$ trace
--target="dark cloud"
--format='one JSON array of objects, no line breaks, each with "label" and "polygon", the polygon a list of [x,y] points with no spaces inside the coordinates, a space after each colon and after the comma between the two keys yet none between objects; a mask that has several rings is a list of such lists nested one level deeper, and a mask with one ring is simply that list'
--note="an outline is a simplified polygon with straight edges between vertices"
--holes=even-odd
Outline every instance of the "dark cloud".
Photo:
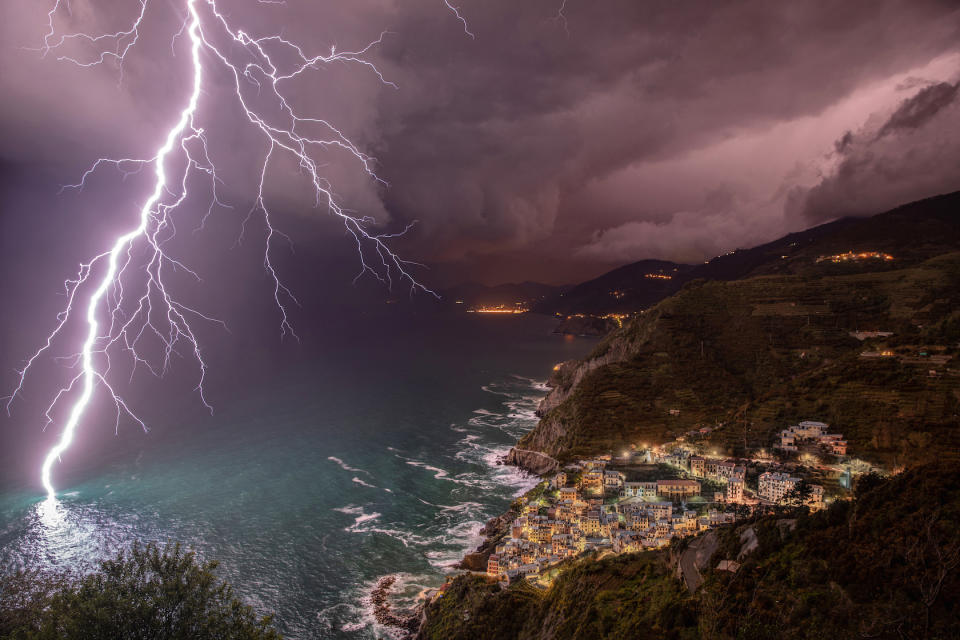
[{"label": "dark cloud", "polygon": [[[283,4],[221,0],[221,6],[254,35],[278,30],[315,52],[356,48],[390,31],[370,56],[397,88],[385,86],[366,70],[334,65],[308,73],[290,86],[296,105],[331,120],[379,159],[378,170],[388,189],[369,179],[346,154],[327,150],[321,159],[346,205],[394,226],[421,221],[403,248],[418,260],[435,263],[434,278],[578,280],[622,260],[647,257],[698,259],[829,216],[839,198],[856,201],[850,212],[948,184],[947,176],[932,181],[905,159],[907,147],[943,162],[956,148],[955,100],[947,99],[960,62],[960,15],[950,3],[919,1],[664,3],[567,1],[563,25],[554,0],[462,0],[457,4],[477,39],[468,38],[454,15],[438,0],[355,0],[348,3],[290,0]],[[126,64],[121,86],[115,68],[77,69],[25,48],[43,38],[47,9],[33,0],[8,0],[0,9],[3,58],[0,67],[2,158],[16,165],[42,164],[61,181],[69,181],[98,155],[146,155],[168,124],[185,89],[182,58],[171,55],[170,38],[183,14],[176,1],[150,4],[152,25]],[[240,211],[250,196],[251,164],[246,162],[263,144],[238,126],[238,115],[228,100],[229,78],[213,71],[203,111],[213,150],[233,186],[227,195]],[[73,15],[58,27],[112,30],[129,18],[129,3],[72,0]],[[275,167],[269,199],[280,212],[313,215],[316,210],[296,171],[280,163]],[[884,188],[867,197],[851,192],[870,188],[888,170],[904,171],[899,189]],[[822,168],[819,161],[838,139],[836,166]],[[938,147],[930,131],[952,127]],[[897,109],[905,90],[916,95]],[[871,118],[886,121],[888,129],[870,125]]]},{"label": "dark cloud", "polygon": [[938,114],[945,107],[954,101],[957,95],[959,85],[941,82],[922,89],[917,94],[906,100],[902,104],[890,117],[877,134],[879,137],[905,129],[915,129],[924,125]]},{"label": "dark cloud", "polygon": [[878,128],[869,124],[857,133],[847,132],[836,146],[839,160],[834,169],[812,188],[795,190],[788,202],[788,212],[812,223],[849,215],[867,215],[907,202],[928,196],[960,189],[960,176],[955,169],[960,163],[960,101],[957,97],[960,84],[936,83],[922,89],[902,102]]}]

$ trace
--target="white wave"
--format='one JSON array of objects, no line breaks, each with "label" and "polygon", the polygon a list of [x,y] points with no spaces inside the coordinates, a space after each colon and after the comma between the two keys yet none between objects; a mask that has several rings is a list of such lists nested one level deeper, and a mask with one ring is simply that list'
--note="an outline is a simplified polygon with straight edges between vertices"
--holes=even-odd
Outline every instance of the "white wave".
[{"label": "white wave", "polygon": [[465,554],[474,550],[483,541],[483,536],[479,533],[484,523],[476,520],[465,520],[451,527],[439,542],[447,548],[429,550],[425,555],[432,566],[442,570],[449,570],[461,560]]},{"label": "white wave", "polygon": [[485,392],[497,395],[508,397],[514,395],[508,392],[495,390],[492,385],[484,385],[480,387]]},{"label": "white wave", "polygon": [[418,546],[426,546],[435,542],[432,538],[418,535],[411,532],[389,526],[381,526],[376,523],[380,521],[382,514],[378,512],[367,513],[363,506],[349,505],[344,507],[334,508],[333,510],[355,517],[353,524],[345,528],[344,531],[361,534],[371,534],[375,533],[385,535],[396,539],[406,547],[413,545]]},{"label": "white wave", "polygon": [[[360,586],[353,595],[353,603],[342,603],[336,607],[329,607],[318,614],[319,618],[325,622],[328,631],[339,630],[350,633],[367,631],[371,637],[398,640],[407,636],[403,630],[382,626],[376,621],[372,599],[372,593],[381,578],[388,576],[381,576]],[[434,575],[402,573],[388,574],[395,579],[387,594],[392,612],[399,614],[410,612],[427,590],[439,587],[442,580]]]},{"label": "white wave", "polygon": [[480,503],[469,501],[453,505],[434,505],[440,508],[441,511],[446,512],[468,512],[472,510],[483,509],[484,505]]},{"label": "white wave", "polygon": [[339,466],[344,470],[350,472],[367,474],[365,475],[372,477],[371,473],[365,470],[353,467],[349,465],[339,458],[334,456],[328,456],[327,459],[335,463]]},{"label": "white wave", "polygon": [[361,486],[376,489],[377,487],[355,476],[354,476],[351,481]]},{"label": "white wave", "polygon": [[354,515],[359,513],[363,513],[364,510],[362,506],[350,505],[346,505],[348,506],[334,508],[331,510],[350,515]]},{"label": "white wave", "polygon": [[433,478],[453,481],[454,479],[449,477],[449,472],[445,470],[417,460],[407,459],[406,464],[424,469],[435,473]]}]

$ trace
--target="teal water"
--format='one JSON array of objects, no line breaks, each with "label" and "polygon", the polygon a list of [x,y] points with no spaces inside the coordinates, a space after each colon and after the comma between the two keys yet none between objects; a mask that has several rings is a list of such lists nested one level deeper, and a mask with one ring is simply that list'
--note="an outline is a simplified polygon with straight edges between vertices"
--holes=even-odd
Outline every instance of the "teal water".
[{"label": "teal water", "polygon": [[[147,435],[126,429],[103,440],[102,450],[71,470],[70,452],[57,470],[60,495],[56,504],[46,503],[31,482],[0,485],[0,562],[5,566],[84,566],[136,540],[179,541],[220,562],[223,573],[246,600],[262,611],[275,611],[281,630],[290,638],[381,638],[390,632],[375,625],[367,598],[378,577],[397,574],[396,602],[411,603],[423,589],[438,586],[460,556],[479,542],[476,530],[534,482],[514,469],[495,464],[514,441],[537,422],[533,412],[546,390],[543,382],[555,362],[584,355],[595,343],[550,335],[552,319],[533,316],[487,318],[462,314],[361,322],[310,348],[309,356],[260,364],[256,382],[237,383],[212,417],[172,407]],[[20,455],[8,446],[0,461]]]}]

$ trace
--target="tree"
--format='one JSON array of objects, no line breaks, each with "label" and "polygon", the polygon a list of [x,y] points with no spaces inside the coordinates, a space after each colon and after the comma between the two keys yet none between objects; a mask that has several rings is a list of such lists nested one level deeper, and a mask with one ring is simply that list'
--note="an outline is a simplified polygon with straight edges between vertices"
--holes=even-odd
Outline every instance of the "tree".
[{"label": "tree", "polygon": [[812,495],[812,487],[806,480],[802,480],[783,496],[782,504],[786,507],[796,509],[806,506]]},{"label": "tree", "polygon": [[162,549],[153,543],[142,546],[136,542],[129,551],[120,551],[114,559],[102,561],[96,571],[78,578],[65,574],[51,577],[32,572],[19,572],[0,580],[0,625],[0,629],[7,637],[40,640],[59,638],[121,638],[135,640],[271,640],[280,638],[270,616],[260,617],[238,599],[229,584],[215,576],[216,561],[199,562],[193,552],[184,552],[179,544],[167,545]]}]

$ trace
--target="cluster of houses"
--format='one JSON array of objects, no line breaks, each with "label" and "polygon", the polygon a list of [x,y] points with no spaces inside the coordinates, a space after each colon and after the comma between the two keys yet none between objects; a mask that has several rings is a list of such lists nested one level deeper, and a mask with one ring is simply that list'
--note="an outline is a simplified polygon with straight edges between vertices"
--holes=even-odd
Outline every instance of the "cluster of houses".
[{"label": "cluster of houses", "polygon": [[[687,460],[690,473],[696,477],[706,478],[725,484],[724,490],[715,492],[713,501],[720,503],[754,505],[763,503],[770,504],[780,504],[801,485],[803,479],[779,472],[764,472],[759,475],[756,498],[749,497],[746,492],[746,467],[731,461],[691,455]],[[823,508],[823,486],[811,484],[804,504],[815,510]],[[800,423],[802,425],[815,423]]]},{"label": "cluster of houses", "polygon": [[[505,584],[521,579],[544,580],[549,566],[591,550],[626,553],[665,546],[674,538],[694,535],[704,530],[735,521],[734,513],[722,511],[724,505],[743,505],[751,507],[782,504],[795,497],[814,510],[823,508],[824,489],[821,485],[804,484],[802,478],[779,471],[767,471],[759,475],[756,491],[748,490],[746,484],[747,468],[739,461],[697,455],[689,446],[644,448],[643,462],[672,465],[688,477],[639,482],[627,481],[625,474],[609,467],[611,456],[577,462],[569,475],[563,470],[551,478],[548,491],[536,499],[521,498],[521,513],[512,523],[509,534],[496,547],[487,564],[487,574]],[[803,421],[782,431],[779,437],[779,448],[796,451],[797,443],[812,442],[837,455],[846,455],[846,442],[841,434],[828,434],[829,424],[813,421]],[[699,512],[685,507],[687,499],[702,494],[701,479],[722,485],[712,496],[715,507]],[[639,454],[623,453],[624,462],[634,462]]]},{"label": "cluster of houses", "polygon": [[829,453],[839,456],[847,455],[847,441],[843,439],[843,435],[836,433],[826,433],[830,426],[824,422],[810,421],[802,421],[797,425],[793,425],[780,432],[778,439],[778,448],[787,451],[797,451],[799,443],[808,442],[813,442]]},{"label": "cluster of houses", "polygon": [[[521,498],[521,515],[512,522],[509,537],[499,544],[488,560],[487,573],[504,583],[526,578],[536,580],[552,565],[590,550],[625,553],[666,546],[671,539],[695,534],[710,527],[734,522],[734,515],[711,509],[704,515],[698,515],[697,511],[676,507],[673,500],[700,494],[700,483],[694,480],[660,480],[653,482],[624,482],[622,473],[606,469],[606,460],[588,460],[579,463],[579,483],[568,487],[568,475],[563,471],[553,477],[550,483],[555,492],[544,501]],[[603,495],[612,495],[619,497],[612,503],[604,504]]]}]

